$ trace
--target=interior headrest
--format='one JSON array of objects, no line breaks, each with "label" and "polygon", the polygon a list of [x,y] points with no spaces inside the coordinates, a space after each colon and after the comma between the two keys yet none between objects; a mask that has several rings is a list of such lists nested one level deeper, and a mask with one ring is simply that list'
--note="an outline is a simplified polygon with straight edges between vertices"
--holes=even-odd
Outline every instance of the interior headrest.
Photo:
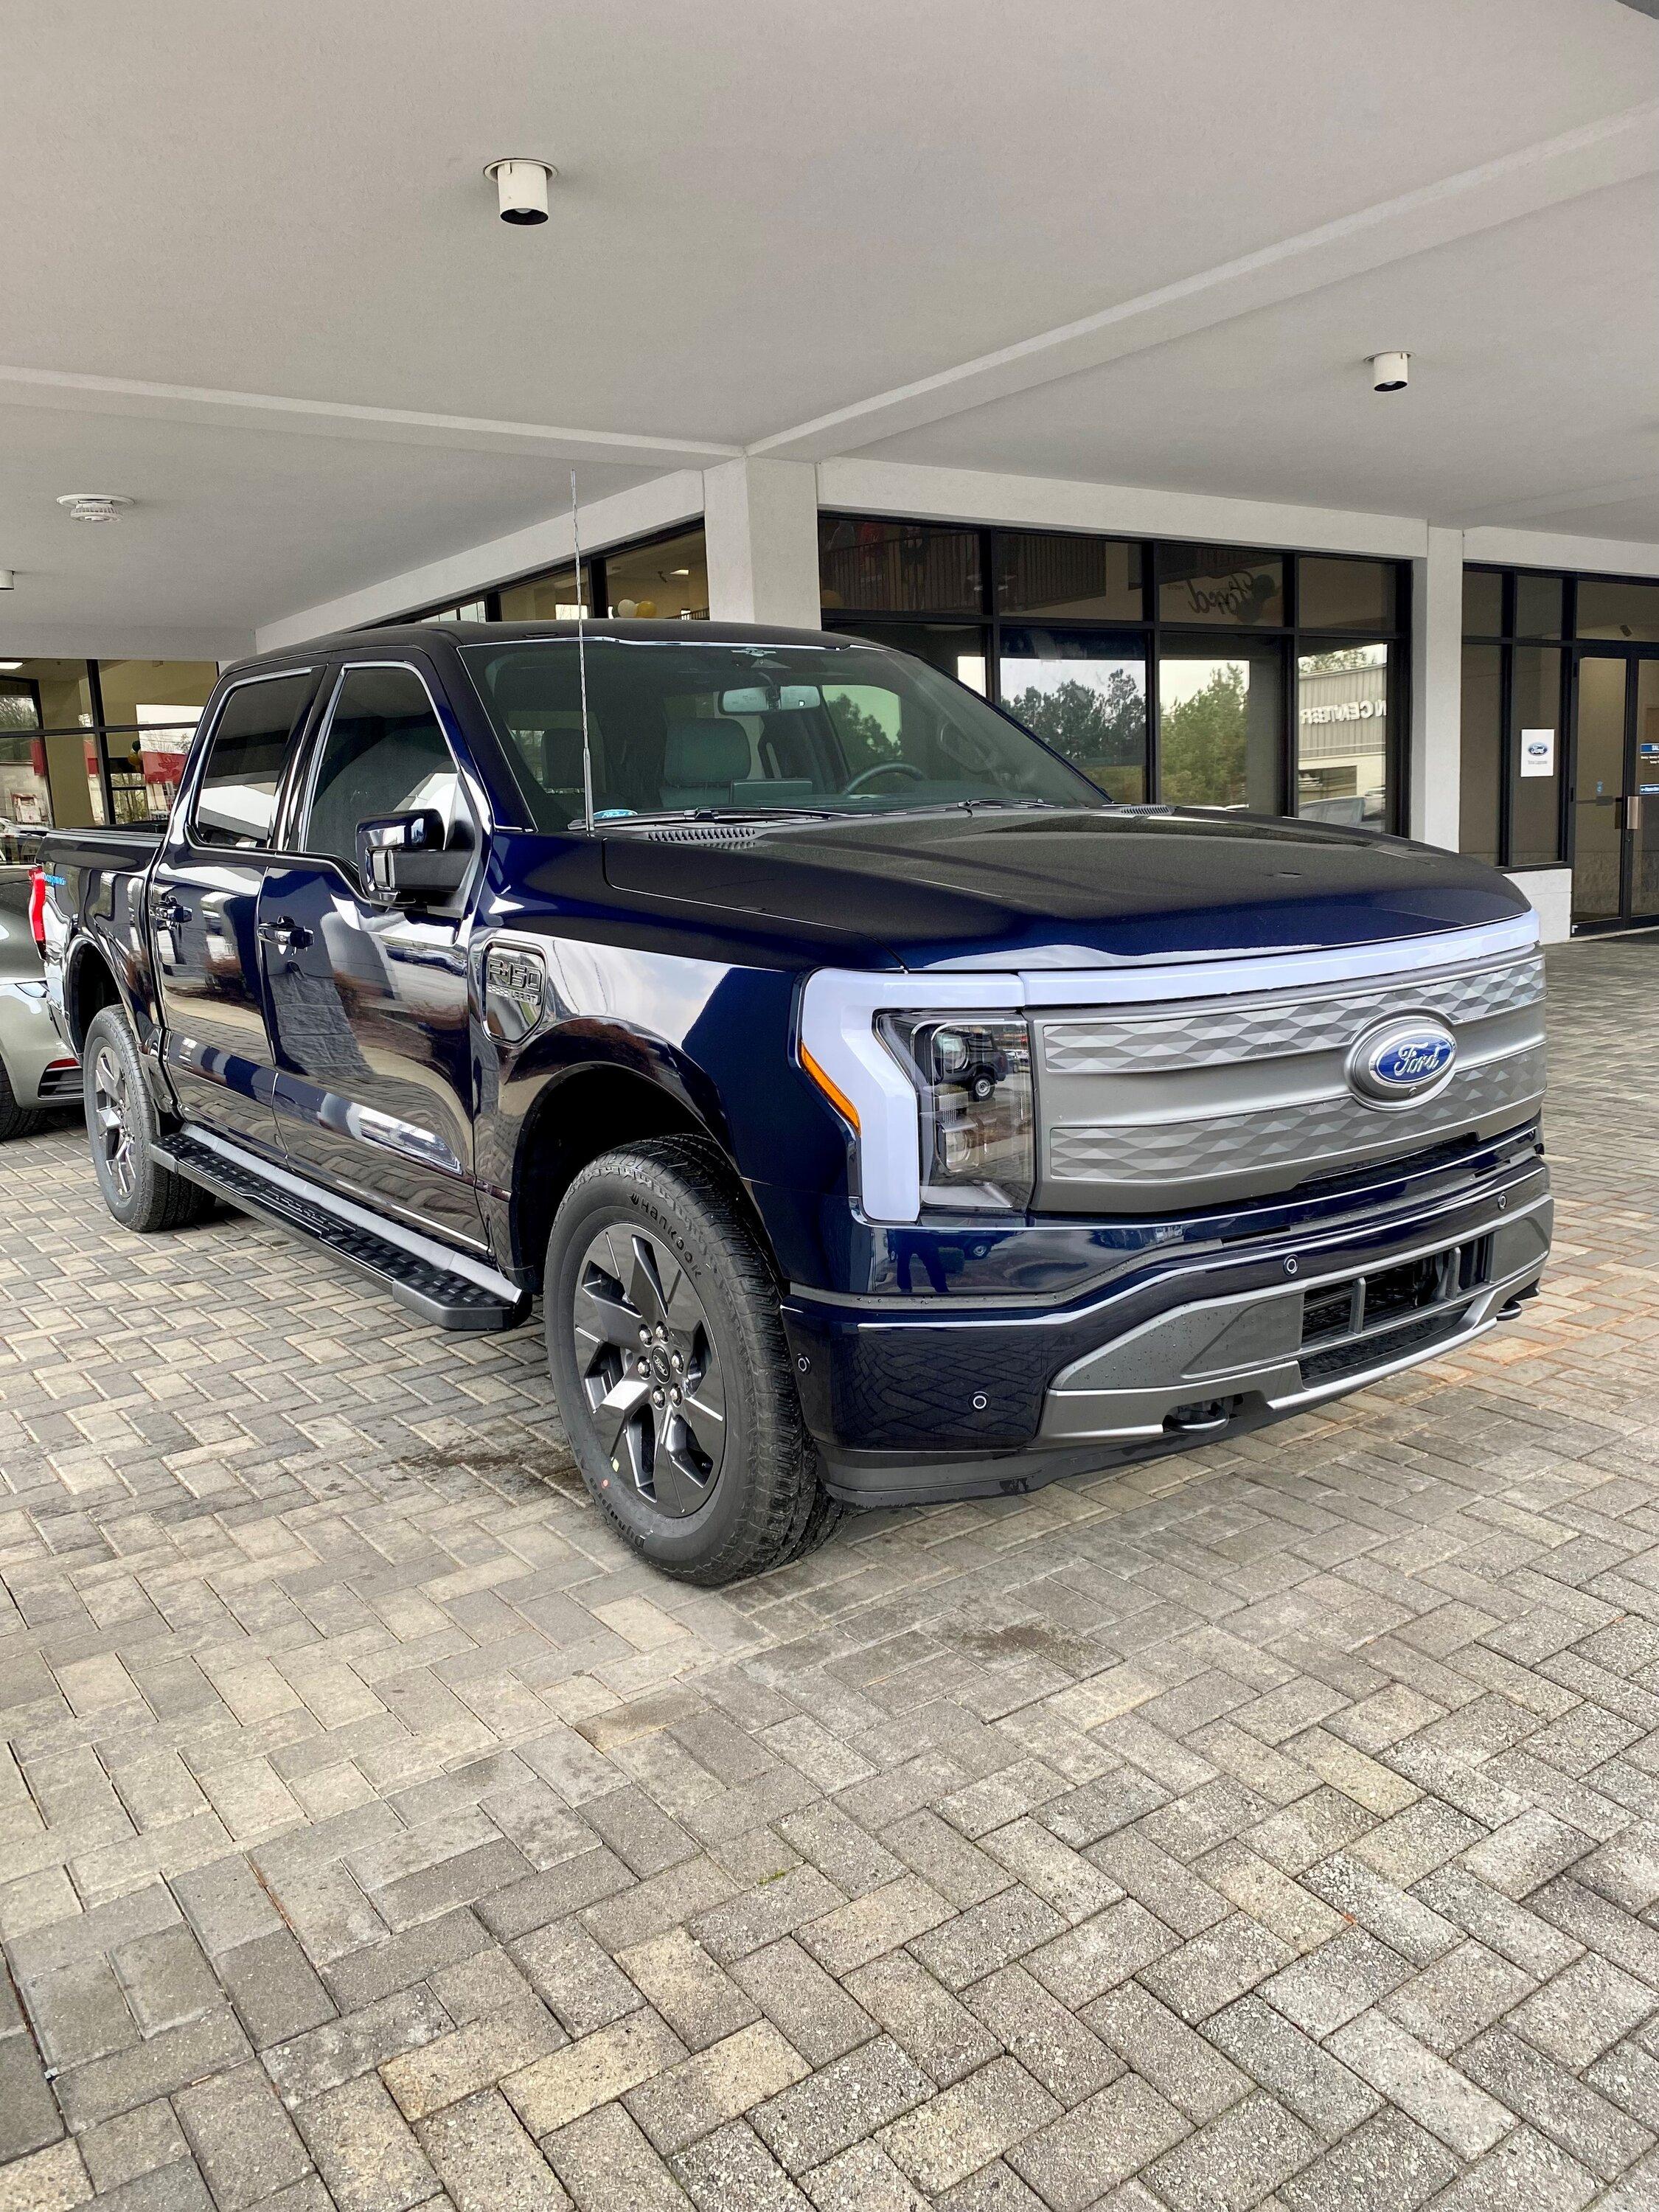
[{"label": "interior headrest", "polygon": [[730,718],[707,718],[670,725],[667,733],[663,775],[665,787],[725,787],[748,776],[751,763],[749,737],[742,724]]},{"label": "interior headrest", "polygon": [[[517,726],[559,726],[567,713],[572,710],[571,685],[556,681],[541,655],[511,656],[493,672],[489,688],[494,704],[505,720]],[[579,716],[580,700],[574,703]]]}]

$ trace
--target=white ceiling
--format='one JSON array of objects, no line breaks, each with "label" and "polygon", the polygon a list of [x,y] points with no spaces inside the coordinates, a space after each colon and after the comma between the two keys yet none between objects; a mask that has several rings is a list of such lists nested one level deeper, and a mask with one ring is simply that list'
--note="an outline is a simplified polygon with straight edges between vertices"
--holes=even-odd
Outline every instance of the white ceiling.
[{"label": "white ceiling", "polygon": [[[11,13],[0,100],[8,206],[0,252],[0,562],[21,571],[0,642],[43,623],[243,630],[562,511],[573,456],[587,499],[746,447],[815,457],[847,452],[1659,541],[1655,258],[1659,167],[1659,24],[1613,0],[636,0],[627,9],[524,0],[87,1]],[[530,232],[499,224],[482,163],[515,152],[557,162],[552,222]],[[61,518],[56,493],[107,488],[142,502],[122,523],[94,531]],[[1414,352],[1412,390],[1389,401],[1369,392],[1362,357],[1384,345]]]}]

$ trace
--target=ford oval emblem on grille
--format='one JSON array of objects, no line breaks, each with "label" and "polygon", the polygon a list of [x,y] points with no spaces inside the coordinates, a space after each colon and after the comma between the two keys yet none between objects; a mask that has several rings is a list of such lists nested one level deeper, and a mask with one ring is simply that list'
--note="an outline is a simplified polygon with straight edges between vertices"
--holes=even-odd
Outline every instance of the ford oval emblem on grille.
[{"label": "ford oval emblem on grille", "polygon": [[1358,1041],[1348,1055],[1346,1076],[1353,1092],[1368,1103],[1383,1105],[1416,1103],[1449,1081],[1457,1052],[1455,1038],[1442,1024],[1429,1018],[1393,1019],[1368,1030]]}]

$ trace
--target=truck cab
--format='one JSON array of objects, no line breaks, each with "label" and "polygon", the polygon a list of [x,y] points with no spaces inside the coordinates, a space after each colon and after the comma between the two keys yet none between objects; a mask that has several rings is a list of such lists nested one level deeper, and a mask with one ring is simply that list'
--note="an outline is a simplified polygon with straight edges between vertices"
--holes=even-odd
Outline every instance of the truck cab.
[{"label": "truck cab", "polygon": [[94,1166],[117,1218],[153,1231],[220,1199],[284,1223],[449,1329],[517,1327],[540,1301],[552,1382],[568,1442],[599,1510],[665,1571],[717,1583],[795,1557],[850,1506],[997,1494],[1260,1425],[1471,1340],[1534,1291],[1548,1250],[1550,1206],[1541,1147],[1542,977],[1534,916],[1507,879],[1473,861],[1369,832],[1218,811],[1116,805],[1066,760],[939,671],[881,646],[817,632],[634,621],[582,625],[426,625],[333,638],[228,671],[210,705],[163,833],[55,833],[46,843],[49,989],[65,1043],[82,1057]]}]

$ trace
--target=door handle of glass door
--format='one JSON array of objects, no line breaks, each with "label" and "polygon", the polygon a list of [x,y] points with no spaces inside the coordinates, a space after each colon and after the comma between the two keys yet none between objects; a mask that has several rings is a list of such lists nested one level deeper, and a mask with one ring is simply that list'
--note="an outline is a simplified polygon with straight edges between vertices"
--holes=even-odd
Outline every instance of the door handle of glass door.
[{"label": "door handle of glass door", "polygon": [[287,955],[303,949],[311,943],[311,933],[304,927],[284,917],[270,922],[262,922],[258,925],[258,935],[280,954]]}]

